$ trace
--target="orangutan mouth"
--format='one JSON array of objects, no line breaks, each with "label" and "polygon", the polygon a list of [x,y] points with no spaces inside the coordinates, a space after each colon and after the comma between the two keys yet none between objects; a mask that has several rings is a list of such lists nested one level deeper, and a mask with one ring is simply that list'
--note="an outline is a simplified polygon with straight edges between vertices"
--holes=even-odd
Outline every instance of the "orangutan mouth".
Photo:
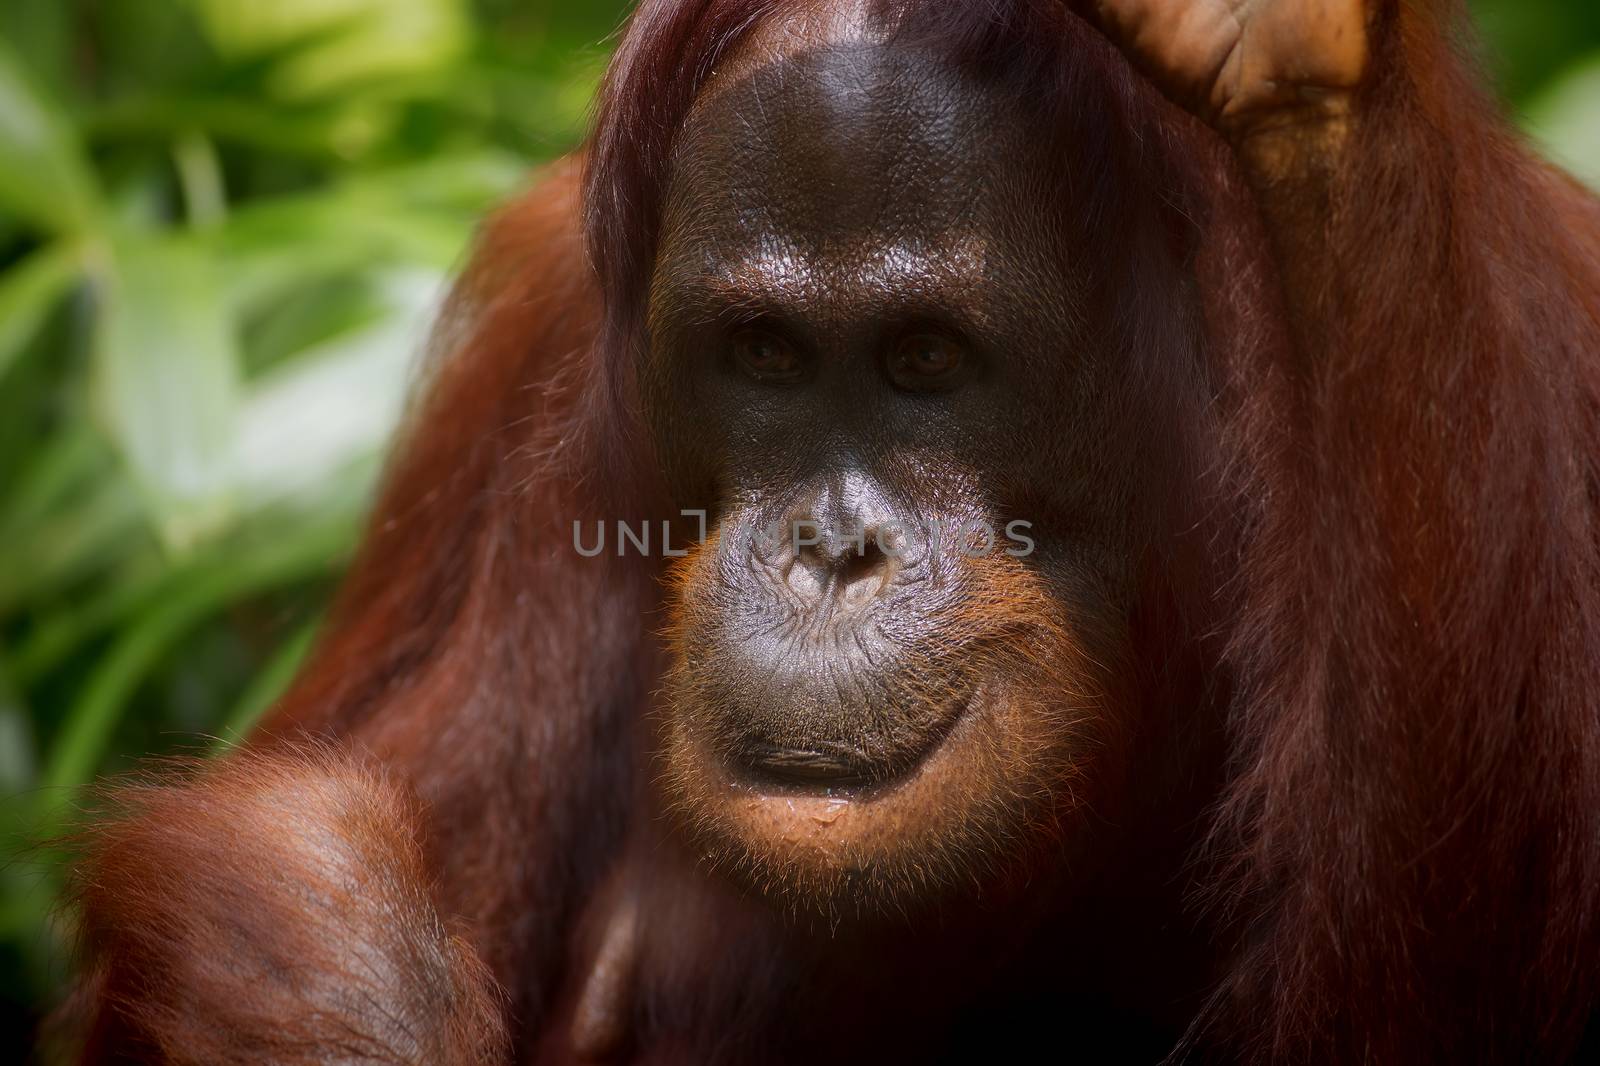
[{"label": "orangutan mouth", "polygon": [[971,693],[965,693],[940,705],[921,727],[886,744],[865,734],[852,743],[822,742],[810,744],[766,743],[755,739],[730,753],[734,774],[761,791],[846,793],[889,785],[913,775],[944,743],[973,702]]}]

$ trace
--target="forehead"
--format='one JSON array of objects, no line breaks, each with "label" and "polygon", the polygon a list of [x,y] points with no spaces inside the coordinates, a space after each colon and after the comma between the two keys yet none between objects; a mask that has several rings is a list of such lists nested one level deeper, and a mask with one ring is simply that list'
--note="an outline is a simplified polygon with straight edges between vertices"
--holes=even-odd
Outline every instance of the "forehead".
[{"label": "forehead", "polygon": [[668,187],[664,239],[668,246],[696,245],[712,254],[754,261],[765,255],[825,255],[835,269],[845,261],[888,260],[938,248],[970,256],[1010,228],[1024,232],[1041,220],[1018,218],[1019,206],[1044,201],[1024,191],[1041,176],[1017,107],[935,56],[878,42],[851,41],[779,59],[710,92],[697,103],[676,145]]}]

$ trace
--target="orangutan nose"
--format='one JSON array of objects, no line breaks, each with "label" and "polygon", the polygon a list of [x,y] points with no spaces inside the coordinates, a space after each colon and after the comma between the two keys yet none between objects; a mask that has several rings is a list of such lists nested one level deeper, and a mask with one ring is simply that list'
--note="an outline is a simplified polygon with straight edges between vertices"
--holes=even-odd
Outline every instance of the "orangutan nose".
[{"label": "orangutan nose", "polygon": [[886,534],[885,529],[862,527],[850,532],[814,530],[802,522],[795,540],[796,546],[785,576],[788,586],[808,602],[824,602],[829,599],[846,606],[855,607],[871,601],[887,588],[896,569],[895,558],[878,544],[879,537]]},{"label": "orangutan nose", "polygon": [[900,566],[904,538],[892,520],[883,494],[869,478],[853,472],[832,480],[791,512],[782,530],[788,539],[782,571],[785,584],[808,605],[858,607],[869,603],[887,590]]}]

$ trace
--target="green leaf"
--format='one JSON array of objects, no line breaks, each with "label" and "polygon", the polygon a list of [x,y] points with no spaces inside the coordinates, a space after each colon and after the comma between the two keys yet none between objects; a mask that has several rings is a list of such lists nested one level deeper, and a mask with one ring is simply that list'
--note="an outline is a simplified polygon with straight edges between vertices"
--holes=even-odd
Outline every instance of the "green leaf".
[{"label": "green leaf", "polygon": [[29,710],[11,680],[6,662],[0,658],[0,796],[14,795],[34,785],[36,772],[36,752]]},{"label": "green leaf", "polygon": [[270,4],[248,4],[230,0],[191,0],[222,53],[243,56],[324,28],[338,27],[338,37],[302,51],[283,71],[277,89],[289,98],[337,94],[375,76],[433,71],[448,67],[465,49],[470,31],[463,0],[413,0],[403,5],[384,0],[277,0]]},{"label": "green leaf", "polygon": [[32,598],[53,596],[66,586],[104,571],[142,544],[143,518],[136,494],[124,478],[104,478],[86,487],[70,504],[36,522],[20,534],[8,534],[5,548],[7,560],[23,560],[19,565],[0,566],[0,615],[8,613]]},{"label": "green leaf", "polygon": [[48,787],[39,794],[45,813],[58,813],[66,795],[54,790],[84,784],[101,768],[110,741],[133,693],[160,659],[191,629],[232,603],[328,574],[340,564],[352,538],[353,527],[345,521],[321,521],[287,530],[270,543],[253,547],[225,566],[207,569],[122,633],[104,657],[99,660],[67,714],[50,750],[41,781]]},{"label": "green leaf", "polygon": [[0,205],[42,227],[62,233],[80,233],[89,229],[98,212],[96,184],[76,134],[55,103],[32,81],[19,56],[0,40]]},{"label": "green leaf", "polygon": [[249,309],[263,301],[274,302],[283,297],[283,289],[354,268],[417,265],[448,271],[457,263],[471,236],[474,212],[438,210],[399,203],[397,196],[374,183],[341,187],[311,195],[280,198],[239,207],[216,233],[217,247],[227,266],[228,295],[234,306]]},{"label": "green leaf", "polygon": [[101,435],[83,419],[74,418],[49,438],[38,441],[0,502],[0,541],[24,537],[31,526],[45,519],[69,497],[80,502],[88,484],[108,466],[106,445]]},{"label": "green leaf", "polygon": [[102,282],[103,307],[95,340],[95,407],[142,489],[150,517],[168,545],[182,550],[226,523],[240,361],[233,324],[219,290],[216,264],[202,246],[184,237],[121,240],[115,249],[112,268]]},{"label": "green leaf", "polygon": [[254,382],[240,413],[235,466],[241,507],[252,512],[284,505],[320,512],[361,506],[372,467],[401,415],[412,368],[426,334],[436,300],[445,288],[443,275],[424,270],[387,272],[374,278],[384,312],[366,326],[310,348]]},{"label": "green leaf", "polygon": [[234,747],[246,737],[265,714],[287,691],[309,656],[323,621],[319,616],[304,624],[278,647],[270,659],[250,681],[249,685],[218,728],[213,750],[219,754]]},{"label": "green leaf", "polygon": [[1595,54],[1585,62],[1573,67],[1539,95],[1528,107],[1527,125],[1548,155],[1596,190],[1600,190],[1600,108],[1600,54]]},{"label": "green leaf", "polygon": [[44,248],[0,275],[0,381],[4,380],[7,371],[67,290],[81,268],[81,260],[75,251],[63,245]]}]

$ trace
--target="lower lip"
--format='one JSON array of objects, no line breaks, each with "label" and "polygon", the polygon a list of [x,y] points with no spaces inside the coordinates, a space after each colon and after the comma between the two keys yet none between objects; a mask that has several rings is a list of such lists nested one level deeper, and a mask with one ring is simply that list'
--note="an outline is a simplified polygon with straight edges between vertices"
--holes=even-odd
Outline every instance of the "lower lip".
[{"label": "lower lip", "polygon": [[875,766],[867,759],[851,760],[830,753],[794,750],[773,753],[773,758],[740,759],[729,766],[743,785],[755,791],[774,794],[854,794],[863,790],[887,788],[914,776],[933,754],[941,748],[975,701],[975,694],[970,693],[954,701],[940,715],[939,724],[922,748],[906,760],[887,766]]},{"label": "lower lip", "polygon": [[821,752],[783,750],[740,760],[740,767],[750,774],[765,781],[769,780],[783,787],[802,788],[829,788],[858,786],[870,782],[874,777],[871,768]]}]

